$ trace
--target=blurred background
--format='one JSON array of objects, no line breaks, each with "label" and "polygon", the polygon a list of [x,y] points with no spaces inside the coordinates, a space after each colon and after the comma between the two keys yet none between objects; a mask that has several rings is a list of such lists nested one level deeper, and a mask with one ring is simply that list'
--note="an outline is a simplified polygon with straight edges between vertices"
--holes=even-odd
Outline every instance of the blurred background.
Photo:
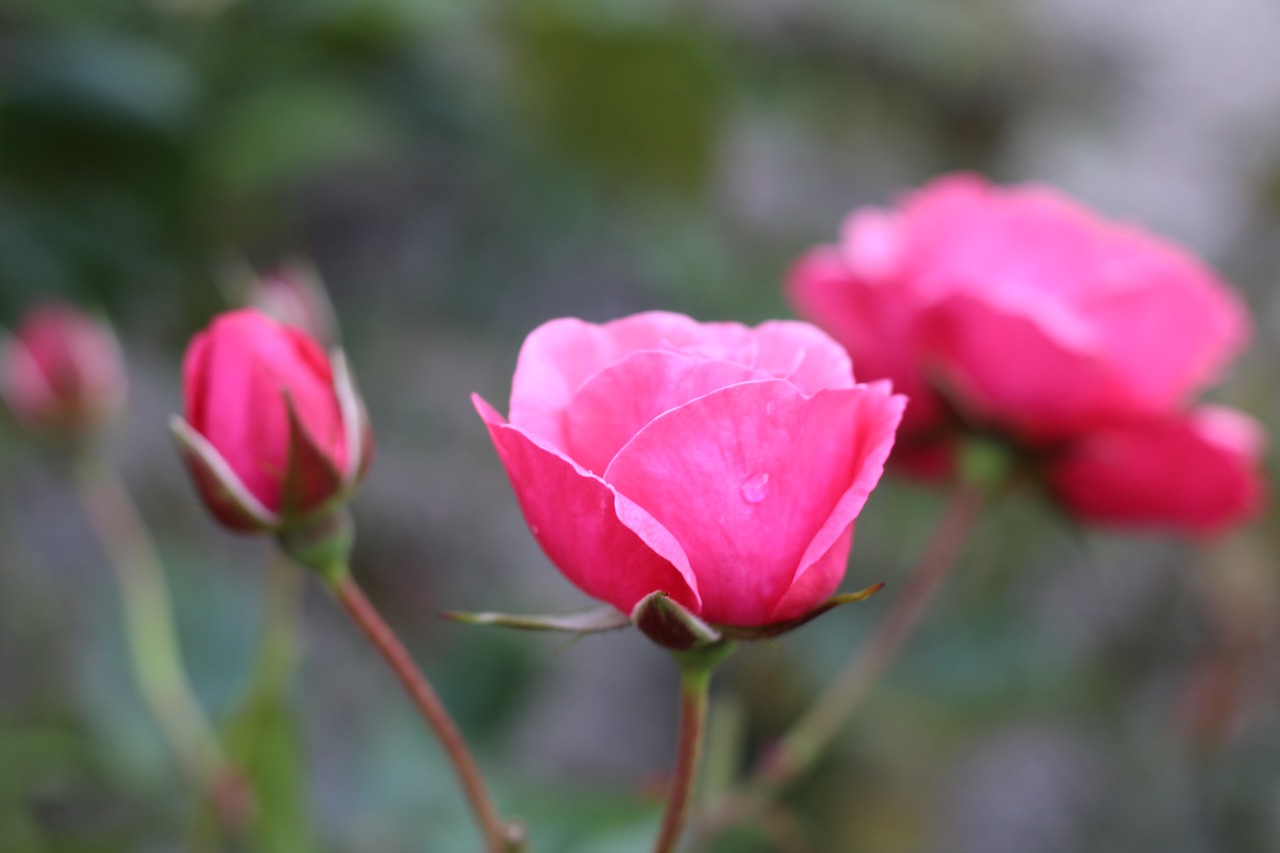
[{"label": "blurred background", "polygon": [[[0,0],[0,322],[9,327],[31,302],[57,294],[102,310],[117,324],[131,369],[131,403],[111,450],[159,541],[175,597],[186,661],[205,707],[247,740],[269,813],[257,850],[466,852],[479,846],[442,758],[388,673],[314,582],[300,591],[296,676],[266,708],[248,689],[263,627],[272,552],[265,541],[228,536],[206,519],[170,445],[164,420],[180,408],[179,355],[189,336],[226,305],[228,270],[311,257],[330,287],[376,429],[379,455],[355,506],[360,533],[355,570],[471,733],[505,811],[525,816],[541,853],[631,853],[651,844],[675,730],[675,666],[631,631],[567,642],[440,622],[439,609],[565,611],[587,605],[538,552],[467,396],[474,389],[503,409],[519,342],[538,323],[561,314],[601,320],[653,307],[748,323],[790,314],[778,288],[787,265],[807,246],[832,239],[843,215],[954,168],[1056,184],[1113,217],[1134,220],[1191,246],[1239,287],[1255,312],[1256,340],[1219,395],[1276,427],[1280,410],[1280,7],[1271,0],[845,0],[511,0]],[[1280,588],[1275,515],[1215,543],[1082,531],[1023,494],[989,512],[930,620],[812,778],[786,798],[791,817],[722,838],[717,853],[1052,853],[1270,851],[1280,849]],[[9,430],[0,441],[0,851],[190,850],[195,810],[128,672],[115,582],[56,461]],[[891,590],[776,641],[739,650],[717,685],[717,733],[728,743],[714,773],[729,774],[789,724],[875,624],[939,514],[941,495],[890,479],[861,516],[847,588],[887,580]]]}]

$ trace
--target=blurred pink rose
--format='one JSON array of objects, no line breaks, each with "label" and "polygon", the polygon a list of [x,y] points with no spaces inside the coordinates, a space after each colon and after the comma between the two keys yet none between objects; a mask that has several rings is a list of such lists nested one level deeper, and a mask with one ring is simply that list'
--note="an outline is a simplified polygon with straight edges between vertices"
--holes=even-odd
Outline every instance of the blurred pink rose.
[{"label": "blurred pink rose", "polygon": [[[1182,419],[1197,394],[1214,381],[1247,340],[1250,326],[1244,305],[1222,281],[1190,254],[1133,226],[1107,222],[1053,190],[1033,185],[1000,189],[973,175],[944,176],[904,198],[895,210],[859,209],[846,222],[840,244],[813,249],[792,269],[788,288],[799,313],[831,331],[852,353],[860,377],[891,379],[910,399],[901,439],[905,458],[919,468],[944,469],[950,440],[967,428],[997,433],[1036,453],[1116,429],[1140,429],[1154,420]],[[1098,519],[1191,526],[1178,514],[1118,511],[1093,514]],[[1232,505],[1251,505],[1238,494]]]},{"label": "blurred pink rose", "polygon": [[772,322],[752,329],[732,323],[701,324],[679,314],[645,313],[598,326],[575,319],[556,319],[536,329],[524,342],[513,381],[509,423],[477,396],[474,400],[510,478],[532,532],[552,562],[580,589],[627,612],[645,595],[661,590],[707,621],[723,625],[756,626],[797,617],[828,597],[844,577],[855,519],[882,472],[905,401],[885,384],[855,385],[847,354],[826,335],[804,323]]},{"label": "blurred pink rose", "polygon": [[23,425],[35,431],[79,431],[96,426],[120,408],[126,392],[126,372],[116,339],[107,325],[69,304],[49,303],[30,310],[4,347],[0,360],[0,384],[5,402],[15,418]]},{"label": "blurred pink rose", "polygon": [[201,495],[212,514],[228,528],[243,531],[275,529],[312,516],[349,494],[369,461],[372,439],[358,398],[340,359],[333,363],[316,342],[304,333],[250,309],[223,313],[190,342],[183,364],[186,419],[174,419],[174,430]]}]

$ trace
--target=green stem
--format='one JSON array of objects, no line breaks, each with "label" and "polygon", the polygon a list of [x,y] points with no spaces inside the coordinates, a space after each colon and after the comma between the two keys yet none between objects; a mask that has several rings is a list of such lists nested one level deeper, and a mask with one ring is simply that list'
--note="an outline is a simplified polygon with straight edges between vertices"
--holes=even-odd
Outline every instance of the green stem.
[{"label": "green stem", "polygon": [[979,517],[986,492],[981,486],[961,483],[952,495],[920,559],[902,590],[868,642],[864,644],[808,712],[773,749],[747,786],[760,794],[772,794],[809,768],[860,705],[876,682],[912,634],[950,572],[959,551]]},{"label": "green stem", "polygon": [[715,666],[730,650],[732,644],[720,643],[706,649],[674,654],[681,667],[680,716],[675,766],[662,822],[652,853],[673,853],[677,848],[689,814],[694,786],[704,747],[710,683]]},{"label": "green stem", "polygon": [[85,466],[78,479],[78,495],[115,571],[120,590],[129,658],[140,691],[186,776],[201,790],[212,794],[220,819],[229,830],[240,831],[252,812],[248,791],[240,774],[224,757],[216,734],[193,691],[183,665],[163,568],[153,543],[126,490],[116,477],[103,467]]},{"label": "green stem", "polygon": [[491,853],[522,853],[527,849],[522,825],[503,821],[487,790],[477,764],[459,729],[436,692],[398,639],[345,569],[324,574],[335,597],[388,664],[442,744],[453,766],[464,793]]}]

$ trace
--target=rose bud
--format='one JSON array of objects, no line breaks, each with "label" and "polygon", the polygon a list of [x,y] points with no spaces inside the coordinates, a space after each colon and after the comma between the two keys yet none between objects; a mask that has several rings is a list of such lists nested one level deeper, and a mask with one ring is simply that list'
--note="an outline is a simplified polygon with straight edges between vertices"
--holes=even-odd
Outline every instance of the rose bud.
[{"label": "rose bud", "polygon": [[[902,455],[914,472],[947,473],[956,438],[976,433],[999,437],[1025,455],[1059,454],[1063,447],[1157,421],[1185,421],[1196,396],[1216,379],[1249,338],[1249,320],[1242,301],[1210,270],[1189,253],[1134,226],[1108,222],[1050,188],[1032,185],[998,189],[974,175],[945,176],[909,195],[893,210],[859,209],[847,220],[839,245],[812,249],[791,271],[788,290],[799,313],[830,331],[849,349],[863,379],[888,378],[912,399],[903,424]],[[1185,527],[1185,515],[1134,510],[1146,523]],[[1196,483],[1172,469],[1165,484],[1194,490]],[[1133,475],[1156,457],[1110,470],[1117,476]],[[1248,503],[1244,492],[1235,496],[1236,504]]]},{"label": "rose bud", "polygon": [[247,297],[248,304],[279,321],[307,333],[315,340],[325,344],[336,343],[338,339],[338,328],[332,304],[315,268],[307,263],[293,263],[252,279]]},{"label": "rose bud", "polygon": [[253,309],[224,312],[190,342],[183,363],[185,419],[175,417],[170,425],[205,504],[218,521],[235,531],[283,530],[318,519],[347,500],[368,466],[373,443],[364,408],[339,350],[330,357],[306,333],[280,323]]},{"label": "rose bud", "polygon": [[818,608],[844,578],[856,518],[881,475],[906,401],[883,383],[856,385],[846,352],[825,334],[804,323],[774,322],[752,328],[730,323],[702,324],[680,315],[654,312],[597,325],[574,319],[551,320],[531,333],[523,345],[513,380],[509,420],[474,397],[532,532],[549,559],[581,590],[647,623],[666,624],[696,643],[703,623],[715,626],[765,626],[800,618]]},{"label": "rose bud", "polygon": [[21,425],[35,432],[81,434],[100,425],[120,409],[126,393],[126,373],[117,340],[107,324],[68,304],[50,303],[31,310],[4,344],[0,360],[0,392],[13,416]]}]

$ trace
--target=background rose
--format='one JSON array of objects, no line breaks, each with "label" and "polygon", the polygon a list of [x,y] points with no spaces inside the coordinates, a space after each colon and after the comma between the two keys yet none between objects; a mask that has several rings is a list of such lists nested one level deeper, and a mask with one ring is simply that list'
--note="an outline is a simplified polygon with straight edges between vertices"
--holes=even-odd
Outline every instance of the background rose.
[{"label": "background rose", "polygon": [[757,625],[798,616],[829,595],[843,578],[855,519],[881,474],[905,402],[884,384],[855,385],[847,356],[833,340],[807,324],[776,322],[750,329],[733,323],[701,324],[681,315],[647,312],[600,326],[573,319],[554,320],[536,329],[525,341],[514,378],[508,422],[477,396],[475,401],[508,473],[532,532],[550,559],[580,589],[627,612],[646,594],[660,589],[711,623]]},{"label": "background rose", "polygon": [[[1152,422],[1177,423],[1180,434],[1194,434],[1186,410],[1195,394],[1212,382],[1249,337],[1249,322],[1242,303],[1212,272],[1183,250],[1133,227],[1106,222],[1053,190],[1033,185],[1003,189],[968,174],[944,177],[907,196],[894,211],[859,210],[848,219],[839,246],[818,247],[802,258],[792,270],[788,289],[799,312],[835,333],[853,355],[861,376],[889,377],[912,397],[904,427],[907,446],[935,450],[966,425],[999,432],[1036,452],[1067,446],[1074,473],[1049,477],[1050,484],[1075,483],[1066,505],[1080,508],[1080,458],[1096,458],[1097,433],[1149,429]],[[1096,486],[1116,490],[1091,504],[1090,517],[1120,521],[1160,521],[1182,525],[1186,518],[1150,488],[1124,486],[1126,476],[1173,460],[1144,442],[1130,441],[1130,461]],[[1217,520],[1255,508],[1260,487],[1255,473],[1206,513]],[[1168,471],[1163,484],[1187,492],[1198,487],[1188,467]],[[1237,451],[1224,465],[1242,471],[1255,467],[1261,442],[1251,442],[1245,468]],[[1093,450],[1070,447],[1087,440]]]},{"label": "background rose", "polygon": [[4,347],[0,369],[0,386],[6,405],[17,420],[31,429],[78,429],[93,426],[118,408],[125,396],[126,375],[118,343],[107,325],[69,304],[54,302],[38,306],[28,312]]}]

